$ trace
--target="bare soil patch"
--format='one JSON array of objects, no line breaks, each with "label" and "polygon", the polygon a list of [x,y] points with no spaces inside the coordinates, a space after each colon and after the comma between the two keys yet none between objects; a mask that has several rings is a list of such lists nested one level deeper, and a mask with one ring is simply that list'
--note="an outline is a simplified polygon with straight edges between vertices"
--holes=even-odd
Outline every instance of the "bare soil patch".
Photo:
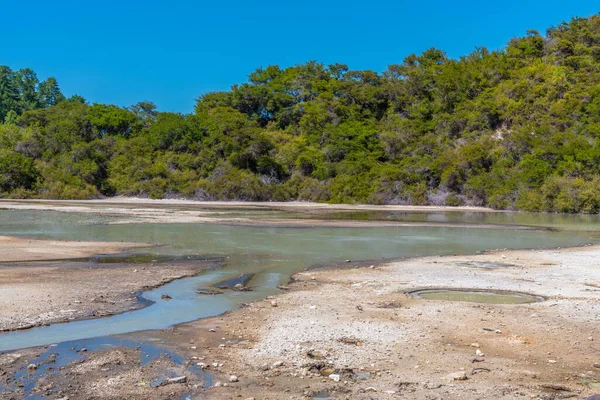
[{"label": "bare soil patch", "polygon": [[[222,316],[182,325],[165,334],[178,352],[208,365],[223,365],[212,369],[216,380],[224,384],[208,390],[209,398],[303,399],[327,394],[336,399],[472,399],[539,399],[584,398],[600,390],[600,291],[591,286],[600,283],[600,246],[573,249],[497,252],[474,256],[418,258],[370,268],[347,270],[318,270],[299,273],[288,292]],[[501,305],[415,299],[403,294],[408,288],[429,286],[512,290],[546,296],[547,301],[530,304]],[[511,263],[522,268],[487,269],[466,267],[465,262]],[[238,376],[240,382],[228,382],[230,375]],[[203,344],[191,348],[190,342]]]},{"label": "bare soil patch", "polygon": [[[37,326],[80,319],[97,318],[140,308],[147,305],[138,301],[138,294],[142,291],[157,287],[177,279],[196,275],[215,265],[215,260],[200,261],[192,263],[163,263],[133,264],[125,263],[111,264],[107,263],[97,264],[69,261],[68,259],[86,257],[99,253],[113,253],[126,249],[137,248],[144,244],[134,243],[108,243],[34,240],[9,237],[0,237],[0,278],[0,331],[25,329]],[[40,261],[44,259],[60,259],[64,261]],[[41,260],[34,262],[18,263],[25,260]]]}]

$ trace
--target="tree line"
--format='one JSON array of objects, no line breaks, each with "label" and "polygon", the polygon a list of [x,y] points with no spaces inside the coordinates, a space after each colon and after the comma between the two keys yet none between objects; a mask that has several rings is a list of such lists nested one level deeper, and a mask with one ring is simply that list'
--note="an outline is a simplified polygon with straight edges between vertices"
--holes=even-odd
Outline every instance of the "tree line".
[{"label": "tree line", "polygon": [[345,64],[326,65],[313,61],[285,68],[274,65],[253,71],[246,82],[227,91],[207,93],[198,98],[193,114],[158,112],[151,102],[142,102],[130,107],[87,103],[80,95],[66,99],[54,77],[40,83],[32,69],[13,71],[7,66],[0,67],[0,185],[0,197],[11,198],[83,199],[107,196],[183,197],[204,200],[304,200],[341,203],[467,205],[536,211],[598,213],[600,209],[600,14],[585,18],[576,18],[549,29],[543,36],[535,30],[509,41],[505,48],[493,52],[481,47],[458,59],[451,59],[441,50],[432,48],[390,66],[384,71],[352,70]]}]

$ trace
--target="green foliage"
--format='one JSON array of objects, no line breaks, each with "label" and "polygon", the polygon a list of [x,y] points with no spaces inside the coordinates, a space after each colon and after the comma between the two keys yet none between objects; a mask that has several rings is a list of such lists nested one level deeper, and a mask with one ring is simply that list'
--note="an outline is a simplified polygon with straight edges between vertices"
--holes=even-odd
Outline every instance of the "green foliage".
[{"label": "green foliage", "polygon": [[112,105],[94,104],[86,109],[87,118],[95,130],[100,136],[107,135],[119,135],[128,136],[134,129],[139,120],[138,116],[134,112]]},{"label": "green foliage", "polygon": [[273,65],[251,72],[246,83],[233,86],[230,91],[200,95],[193,114],[158,112],[152,102],[141,102],[128,108],[99,104],[88,105],[80,95],[65,100],[54,77],[40,82],[33,70],[0,67],[0,196],[7,197],[83,198],[119,194],[157,198],[177,196],[207,200],[293,200],[385,204],[481,205],[502,209],[521,209],[533,211],[599,213],[600,205],[600,14],[587,18],[576,18],[549,29],[544,37],[534,30],[509,42],[504,50],[491,52],[482,47],[455,61],[436,48],[406,57],[402,63],[390,66],[381,74],[371,71],[355,71],[342,64],[325,65],[314,61],[286,68]]}]

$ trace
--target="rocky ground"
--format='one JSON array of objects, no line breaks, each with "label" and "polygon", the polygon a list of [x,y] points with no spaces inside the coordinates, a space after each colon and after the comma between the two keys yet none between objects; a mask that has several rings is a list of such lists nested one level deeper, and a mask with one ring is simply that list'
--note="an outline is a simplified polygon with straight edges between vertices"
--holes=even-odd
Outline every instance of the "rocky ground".
[{"label": "rocky ground", "polygon": [[[174,361],[167,353],[151,359],[145,359],[150,356],[138,347],[120,346],[114,347],[108,346],[93,351],[80,347],[69,349],[58,349],[48,348],[23,350],[16,353],[0,355],[0,399],[13,400],[26,398],[77,399],[179,399],[189,392],[188,386],[200,386],[204,383],[196,374],[190,373],[187,366]],[[47,358],[40,362],[40,355]]]},{"label": "rocky ground", "polygon": [[[251,304],[221,316],[187,323],[168,330],[140,332],[121,336],[138,345],[99,346],[88,351],[74,345],[72,349],[35,348],[0,355],[0,399],[19,399],[34,393],[52,399],[169,399],[186,397],[202,399],[305,399],[309,398],[366,399],[585,399],[600,390],[600,245],[567,249],[520,251],[504,251],[468,256],[428,257],[351,269],[323,269],[301,272],[281,295]],[[122,293],[134,291],[130,284],[158,284],[169,274],[183,274],[180,268],[146,272],[139,266],[120,266],[92,277],[103,292],[81,298],[94,289],[81,287],[71,298],[64,293],[96,272],[88,271],[55,271],[49,266],[23,266],[22,285],[29,277],[40,285],[49,280],[48,290],[62,284],[62,290],[48,293],[53,301],[62,296],[69,299],[64,305],[52,304],[52,311],[75,304],[79,307],[118,285]],[[528,304],[487,304],[414,298],[406,292],[416,288],[436,288],[487,289],[524,292],[543,297],[544,301]],[[167,351],[153,356],[143,348],[149,343]],[[56,361],[40,362],[40,355],[56,352]],[[51,374],[36,374],[51,365]]]},{"label": "rocky ground", "polygon": [[[177,351],[214,374],[215,385],[196,398],[225,399],[241,398],[272,399],[300,399],[327,395],[337,399],[536,399],[585,398],[600,390],[600,246],[574,249],[500,252],[474,256],[420,258],[363,269],[307,271],[296,275],[297,280],[288,292],[219,317],[182,325],[169,332],[162,332],[163,339]],[[546,296],[546,301],[532,304],[500,305],[450,301],[436,301],[413,298],[403,292],[410,287],[449,287],[516,290]]]}]

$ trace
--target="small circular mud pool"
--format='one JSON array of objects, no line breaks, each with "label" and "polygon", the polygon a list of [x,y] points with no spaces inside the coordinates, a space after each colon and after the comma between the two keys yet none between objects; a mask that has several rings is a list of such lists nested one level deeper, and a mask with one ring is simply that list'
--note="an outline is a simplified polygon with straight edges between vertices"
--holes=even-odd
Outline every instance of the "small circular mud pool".
[{"label": "small circular mud pool", "polygon": [[527,293],[498,290],[472,289],[419,289],[406,292],[406,294],[412,297],[430,300],[458,301],[491,304],[526,304],[544,301],[545,298]]}]

